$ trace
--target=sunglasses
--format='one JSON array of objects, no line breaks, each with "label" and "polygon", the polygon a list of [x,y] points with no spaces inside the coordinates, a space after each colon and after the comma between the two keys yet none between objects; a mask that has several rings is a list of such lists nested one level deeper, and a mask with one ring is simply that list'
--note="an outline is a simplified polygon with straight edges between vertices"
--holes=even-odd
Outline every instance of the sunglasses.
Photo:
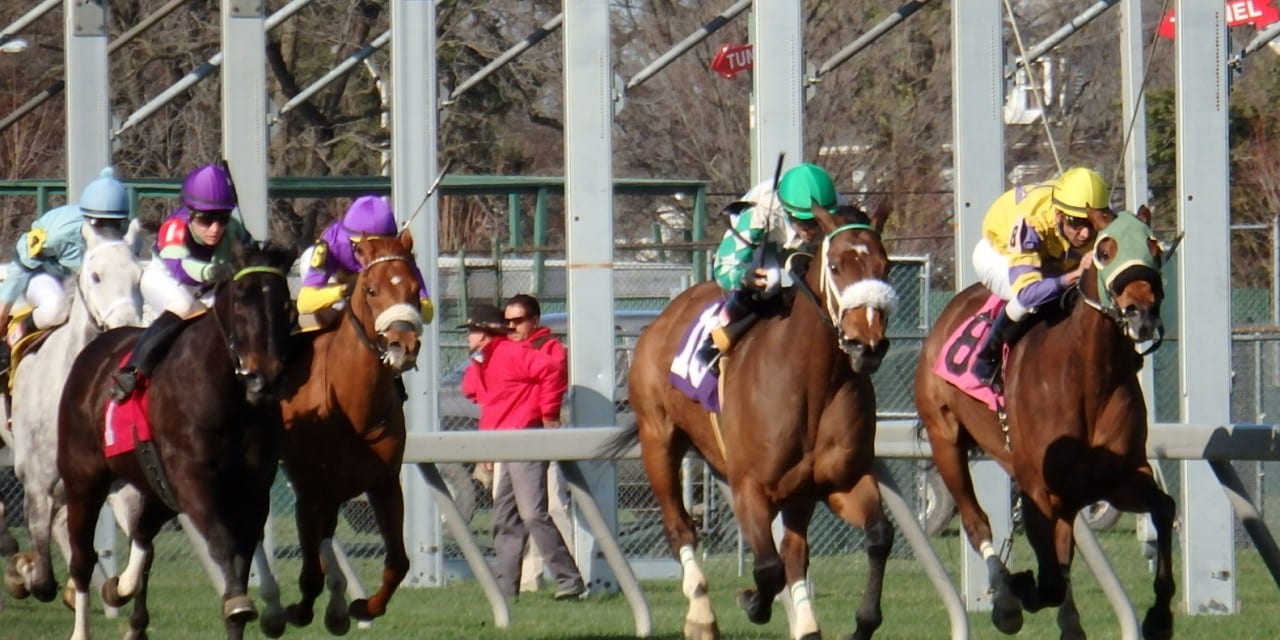
[{"label": "sunglasses", "polygon": [[208,212],[196,213],[192,215],[192,221],[202,226],[211,226],[215,224],[219,224],[226,226],[229,222],[232,214],[228,211],[226,212]]},{"label": "sunglasses", "polygon": [[517,324],[523,323],[530,318],[526,315],[514,317],[509,318],[505,318],[508,325]]},{"label": "sunglasses", "polygon": [[1073,229],[1093,228],[1093,224],[1091,220],[1087,218],[1079,218],[1071,216],[1065,216],[1065,224]]}]

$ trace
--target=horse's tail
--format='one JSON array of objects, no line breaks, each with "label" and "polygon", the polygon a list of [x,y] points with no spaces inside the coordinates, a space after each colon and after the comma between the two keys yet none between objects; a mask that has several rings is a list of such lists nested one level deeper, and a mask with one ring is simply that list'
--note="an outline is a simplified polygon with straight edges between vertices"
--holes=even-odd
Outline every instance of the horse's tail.
[{"label": "horse's tail", "polygon": [[618,459],[622,457],[639,442],[639,426],[637,422],[633,422],[629,425],[621,428],[617,434],[606,441],[597,451],[597,457],[608,459]]}]

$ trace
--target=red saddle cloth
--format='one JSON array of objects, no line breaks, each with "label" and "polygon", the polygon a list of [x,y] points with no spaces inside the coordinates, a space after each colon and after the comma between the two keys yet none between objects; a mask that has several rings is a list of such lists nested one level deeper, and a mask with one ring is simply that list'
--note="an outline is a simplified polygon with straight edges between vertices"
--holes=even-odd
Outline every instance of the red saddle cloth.
[{"label": "red saddle cloth", "polygon": [[[993,411],[998,411],[998,405],[1003,405],[1003,397],[997,394],[988,386],[981,383],[971,372],[973,362],[990,329],[995,314],[1000,312],[1003,302],[997,295],[991,295],[975,315],[964,323],[960,324],[944,344],[933,368],[934,373],[970,396],[984,403]],[[1005,356],[1009,347],[1005,346]]]},{"label": "red saddle cloth", "polygon": [[147,416],[149,379],[139,374],[135,391],[125,401],[118,403],[109,398],[106,402],[104,432],[104,448],[107,458],[134,451],[137,442],[144,442],[152,440],[152,430]]}]

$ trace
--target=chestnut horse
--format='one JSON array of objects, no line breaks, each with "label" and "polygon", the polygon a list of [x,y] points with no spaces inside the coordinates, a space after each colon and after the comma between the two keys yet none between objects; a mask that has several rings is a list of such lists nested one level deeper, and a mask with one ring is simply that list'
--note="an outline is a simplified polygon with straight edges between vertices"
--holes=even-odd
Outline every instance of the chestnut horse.
[{"label": "chestnut horse", "polygon": [[224,583],[222,612],[229,638],[241,639],[245,624],[258,615],[247,591],[251,559],[268,515],[270,490],[278,465],[278,444],[282,425],[278,389],[283,374],[293,309],[285,273],[292,259],[292,250],[250,248],[236,254],[236,274],[215,279],[216,300],[209,311],[191,321],[173,342],[164,360],[156,367],[144,400],[155,458],[146,463],[140,455],[105,456],[103,429],[113,374],[142,329],[126,328],[111,330],[90,343],[73,362],[61,401],[58,422],[58,467],[65,490],[71,548],[70,579],[75,591],[75,640],[88,638],[88,583],[97,560],[93,536],[100,508],[113,486],[122,481],[141,491],[142,499],[133,532],[128,567],[103,587],[103,598],[114,607],[136,597],[127,638],[144,638],[149,621],[146,598],[155,534],[179,511],[186,514],[203,536]]},{"label": "chestnut horse", "polygon": [[[660,507],[670,550],[682,565],[684,595],[690,600],[684,631],[686,638],[711,639],[720,637],[704,576],[695,558],[697,534],[681,495],[680,467],[691,445],[725,478],[732,488],[734,512],[753,555],[755,588],[740,593],[738,601],[754,624],[769,622],[775,597],[786,587],[794,603],[793,638],[821,637],[805,579],[809,563],[807,530],[816,503],[823,500],[833,513],[866,532],[869,574],[853,638],[869,638],[883,621],[880,606],[884,570],[893,540],[892,526],[883,513],[878,485],[873,473],[876,403],[870,377],[887,351],[886,325],[897,296],[885,280],[890,264],[879,234],[888,210],[879,211],[873,220],[854,208],[842,212],[851,218],[833,216],[814,203],[813,210],[824,236],[821,249],[795,288],[805,290],[761,319],[723,360],[722,411],[716,416],[674,388],[668,375],[687,329],[723,293],[715,282],[700,283],[680,294],[639,337],[630,374],[630,400],[637,420],[605,447],[613,455],[639,442],[649,482]],[[780,550],[775,544],[770,525],[780,512],[785,530]]]},{"label": "chestnut horse", "polygon": [[[1176,504],[1158,487],[1146,456],[1147,411],[1137,375],[1144,362],[1134,343],[1160,339],[1163,332],[1160,316],[1162,251],[1147,225],[1150,215],[1143,206],[1138,217],[1124,211],[1113,217],[1093,209],[1088,214],[1098,234],[1092,266],[1066,295],[1061,309],[1046,310],[1011,347],[1004,370],[1004,418],[933,373],[942,347],[960,324],[970,321],[991,293],[979,283],[969,287],[948,303],[922,347],[915,383],[916,402],[938,471],[955,499],[970,545],[986,559],[993,596],[993,622],[1002,633],[1016,633],[1022,626],[1022,609],[1033,612],[1048,606],[1059,606],[1058,623],[1064,637],[1084,637],[1070,591],[1069,570],[1074,550],[1073,523],[1079,510],[1102,499],[1125,511],[1150,513],[1158,536],[1154,602],[1142,625],[1146,638],[1166,638],[1172,635],[1171,603],[1175,588],[1171,562],[1171,531]],[[1011,576],[997,553],[987,515],[978,505],[968,467],[968,450],[978,445],[1011,475],[1021,492],[1026,534],[1039,563],[1038,581],[1027,571]]]},{"label": "chestnut horse", "polygon": [[[299,578],[301,601],[287,608],[288,623],[304,627],[313,619],[313,605],[325,586],[327,564],[331,600],[325,616],[326,628],[337,635],[347,632],[351,616],[363,622],[383,615],[391,598],[410,568],[403,537],[404,502],[400,481],[406,433],[399,374],[415,365],[423,323],[419,303],[419,282],[413,267],[412,236],[406,231],[398,238],[370,238],[355,244],[355,255],[362,268],[351,286],[337,327],[314,336],[303,336],[306,344],[290,363],[284,384],[282,462],[296,494],[296,519],[303,563]],[[341,503],[362,494],[367,495],[386,550],[381,588],[370,598],[345,605],[345,580],[333,559],[331,546]],[[264,615],[263,632],[277,638],[284,628]],[[322,565],[321,553],[329,559]]]}]

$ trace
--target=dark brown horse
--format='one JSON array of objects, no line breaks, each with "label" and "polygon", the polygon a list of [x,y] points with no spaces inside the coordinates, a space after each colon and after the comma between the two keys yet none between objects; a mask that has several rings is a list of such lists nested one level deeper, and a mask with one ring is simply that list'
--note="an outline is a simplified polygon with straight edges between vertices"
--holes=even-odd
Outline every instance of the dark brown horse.
[{"label": "dark brown horse", "polygon": [[[970,287],[951,300],[923,345],[916,376],[916,402],[939,472],[955,500],[971,545],[986,559],[993,596],[993,623],[1004,633],[1016,633],[1022,626],[1022,609],[1033,612],[1048,606],[1060,606],[1058,621],[1064,637],[1083,637],[1067,580],[1074,550],[1073,523],[1079,510],[1102,499],[1125,511],[1151,513],[1158,537],[1158,555],[1154,585],[1156,598],[1142,625],[1145,638],[1166,638],[1172,636],[1171,602],[1175,589],[1171,563],[1171,530],[1176,504],[1157,485],[1146,457],[1147,411],[1137,375],[1143,360],[1134,343],[1161,337],[1162,247],[1153,239],[1144,206],[1139,217],[1123,212],[1113,219],[1098,210],[1088,214],[1099,234],[1092,266],[1065,297],[1063,309],[1046,311],[1011,348],[1005,368],[1004,422],[997,413],[943,380],[933,370],[943,345],[957,327],[973,318],[990,294],[981,284]],[[1029,571],[1010,576],[997,550],[987,516],[978,504],[968,468],[968,450],[979,446],[1011,475],[1020,489],[1026,534],[1039,563],[1038,581]]]},{"label": "dark brown horse", "polygon": [[[630,376],[630,400],[638,421],[610,444],[612,453],[639,442],[650,485],[659,504],[670,549],[682,564],[683,590],[690,602],[683,631],[688,638],[708,639],[720,637],[704,577],[695,559],[695,526],[681,498],[680,465],[690,445],[730,482],[733,506],[744,537],[753,552],[755,588],[741,593],[738,600],[755,624],[770,620],[774,598],[786,587],[795,604],[793,638],[821,637],[806,583],[808,561],[807,529],[816,503],[824,501],[834,514],[867,531],[868,581],[856,618],[855,638],[869,638],[882,621],[880,603],[885,565],[892,543],[892,527],[883,512],[873,468],[876,401],[870,377],[887,351],[886,327],[896,296],[885,278],[890,264],[880,237],[884,215],[870,221],[861,211],[848,211],[854,222],[827,213],[815,204],[813,209],[825,239],[801,281],[812,295],[799,294],[759,321],[723,362],[722,412],[716,417],[673,387],[667,375],[687,328],[722,292],[715,283],[701,283],[679,295],[638,339]],[[775,545],[770,524],[780,512],[785,530],[780,549]]]},{"label": "dark brown horse", "polygon": [[[367,239],[355,245],[355,255],[362,268],[351,287],[340,319],[334,328],[313,337],[290,364],[285,382],[283,464],[297,496],[296,515],[302,558],[300,578],[301,601],[287,608],[288,621],[298,627],[311,623],[314,605],[326,582],[320,554],[327,555],[331,596],[324,623],[332,634],[346,633],[352,617],[364,621],[383,615],[394,592],[411,566],[404,547],[403,528],[404,503],[400,480],[406,433],[398,376],[415,365],[422,325],[419,303],[419,282],[413,268],[412,237],[407,231],[398,238]],[[366,494],[387,551],[380,588],[372,597],[345,605],[345,583],[333,560],[331,546],[341,503],[362,494]],[[283,628],[269,628],[264,616],[264,633],[277,637]]]},{"label": "dark brown horse", "polygon": [[88,584],[97,559],[93,533],[101,506],[115,482],[126,482],[142,492],[142,506],[134,528],[129,565],[120,577],[107,581],[102,596],[111,606],[120,606],[136,596],[127,638],[144,638],[149,621],[146,598],[154,535],[179,511],[185,513],[201,533],[224,584],[222,611],[229,639],[241,639],[245,624],[258,614],[247,592],[250,562],[268,516],[270,487],[276,475],[281,418],[277,389],[284,370],[293,307],[284,273],[292,259],[291,250],[251,248],[236,256],[237,272],[216,281],[216,301],[208,312],[191,321],[174,340],[165,359],[155,368],[146,398],[155,456],[151,462],[131,453],[105,458],[103,428],[111,376],[142,330],[131,327],[109,331],[90,343],[74,361],[60,405],[58,467],[65,487],[71,548],[70,574],[75,590],[75,640],[88,637]]}]

